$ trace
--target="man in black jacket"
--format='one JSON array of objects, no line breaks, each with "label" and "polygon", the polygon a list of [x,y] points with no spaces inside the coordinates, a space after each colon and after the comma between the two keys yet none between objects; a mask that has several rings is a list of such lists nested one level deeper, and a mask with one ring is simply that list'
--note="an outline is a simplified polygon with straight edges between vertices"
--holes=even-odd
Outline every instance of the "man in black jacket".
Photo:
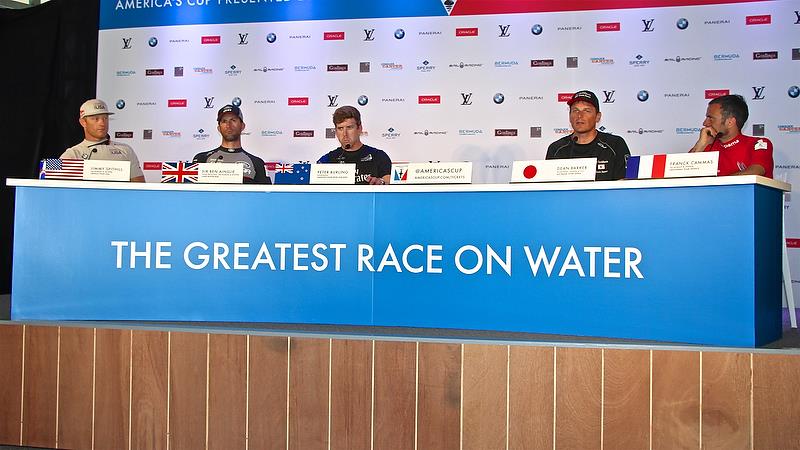
[{"label": "man in black jacket", "polygon": [[243,150],[241,143],[241,134],[245,127],[242,113],[239,107],[232,105],[227,105],[218,110],[218,130],[222,138],[221,145],[213,150],[202,152],[194,156],[193,162],[207,163],[237,163],[243,165],[243,183],[271,184],[271,180],[266,174],[265,164],[262,159]]},{"label": "man in black jacket", "polygon": [[573,133],[554,142],[548,147],[546,159],[597,158],[596,181],[618,180],[625,178],[626,162],[631,153],[622,137],[599,131],[595,128],[601,117],[598,98],[592,91],[582,90],[575,93],[567,103],[569,107],[569,118]]}]

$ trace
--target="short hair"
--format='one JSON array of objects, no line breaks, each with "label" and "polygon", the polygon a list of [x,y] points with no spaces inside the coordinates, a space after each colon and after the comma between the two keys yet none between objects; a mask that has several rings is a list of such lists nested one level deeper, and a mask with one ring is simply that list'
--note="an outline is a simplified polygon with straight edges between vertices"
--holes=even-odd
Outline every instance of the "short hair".
[{"label": "short hair", "polygon": [[735,94],[733,95],[727,95],[716,98],[709,102],[709,106],[715,104],[720,105],[723,120],[726,120],[730,117],[734,117],[739,130],[742,130],[749,117],[749,110],[745,100],[741,95]]},{"label": "short hair", "polygon": [[348,119],[354,119],[357,125],[361,127],[361,117],[360,113],[356,107],[350,106],[343,106],[338,108],[337,108],[333,114],[333,124],[336,125]]}]

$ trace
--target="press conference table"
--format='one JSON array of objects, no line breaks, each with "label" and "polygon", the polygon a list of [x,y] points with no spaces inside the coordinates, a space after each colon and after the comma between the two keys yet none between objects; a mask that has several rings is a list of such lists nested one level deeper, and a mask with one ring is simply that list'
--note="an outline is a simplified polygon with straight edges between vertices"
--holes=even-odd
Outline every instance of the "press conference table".
[{"label": "press conference table", "polygon": [[443,328],[544,333],[744,347],[761,346],[781,337],[781,246],[783,195],[791,185],[757,176],[684,179],[501,185],[278,186],[115,183],[9,179],[8,184],[16,187],[12,320],[102,320],[263,322]]}]

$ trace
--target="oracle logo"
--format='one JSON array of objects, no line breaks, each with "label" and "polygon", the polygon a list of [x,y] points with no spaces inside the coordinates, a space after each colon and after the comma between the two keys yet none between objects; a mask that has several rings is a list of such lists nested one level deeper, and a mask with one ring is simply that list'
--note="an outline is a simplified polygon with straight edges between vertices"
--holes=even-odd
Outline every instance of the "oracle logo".
[{"label": "oracle logo", "polygon": [[727,95],[731,92],[727,89],[723,89],[707,90],[709,89],[705,90],[705,99],[712,99],[720,97]]},{"label": "oracle logo", "polygon": [[567,102],[573,98],[574,94],[572,93],[558,93],[557,96],[557,101],[560,102]]},{"label": "oracle logo", "polygon": [[126,138],[128,139],[133,138],[134,133],[131,131],[118,131],[116,132],[115,133],[115,138],[119,139]]},{"label": "oracle logo", "polygon": [[314,137],[314,130],[293,130],[293,137]]},{"label": "oracle logo", "polygon": [[201,39],[201,44],[220,44],[221,42],[221,37],[217,35],[218,36],[202,36]]},{"label": "oracle logo", "polygon": [[421,104],[440,104],[441,102],[441,96],[437,95],[422,95],[418,97],[418,103]]},{"label": "oracle logo", "polygon": [[771,24],[771,15],[757,15],[753,16],[746,16],[746,25]]},{"label": "oracle logo", "polygon": [[164,69],[146,69],[145,74],[147,76],[163,76],[164,74]]},{"label": "oracle logo", "polygon": [[345,38],[345,32],[324,32],[323,39],[326,40],[344,40]]},{"label": "oracle logo", "polygon": [[309,98],[307,97],[289,97],[288,100],[288,105],[291,106],[305,106],[309,105]]},{"label": "oracle logo", "polygon": [[476,27],[472,27],[468,28],[456,28],[456,36],[458,37],[473,36],[478,36],[478,28]]},{"label": "oracle logo", "polygon": [[143,165],[143,170],[161,170],[162,166],[162,162],[144,162]]},{"label": "oracle logo", "polygon": [[168,102],[168,107],[187,107],[187,100],[185,99],[169,99]]},{"label": "oracle logo", "polygon": [[613,23],[597,23],[596,26],[596,31],[599,32],[605,32],[620,31],[621,29],[621,25],[618,21]]}]

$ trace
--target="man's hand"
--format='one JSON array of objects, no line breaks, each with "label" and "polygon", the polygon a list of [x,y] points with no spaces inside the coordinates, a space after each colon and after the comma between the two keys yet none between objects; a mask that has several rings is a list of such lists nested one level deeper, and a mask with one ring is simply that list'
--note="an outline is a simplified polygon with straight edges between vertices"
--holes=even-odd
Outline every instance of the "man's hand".
[{"label": "man's hand", "polygon": [[707,146],[711,144],[714,140],[718,132],[712,127],[708,126],[703,128],[700,132],[698,139],[694,146],[690,150],[690,152],[703,152]]},{"label": "man's hand", "polygon": [[370,176],[369,180],[368,178],[368,183],[371,185],[383,185],[387,184],[383,178],[381,178]]}]

